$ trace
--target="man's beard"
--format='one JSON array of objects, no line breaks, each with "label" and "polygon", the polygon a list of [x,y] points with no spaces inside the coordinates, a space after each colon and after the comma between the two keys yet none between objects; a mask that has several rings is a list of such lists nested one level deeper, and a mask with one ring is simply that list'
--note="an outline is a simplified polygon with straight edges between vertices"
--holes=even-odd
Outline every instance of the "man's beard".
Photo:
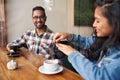
[{"label": "man's beard", "polygon": [[36,25],[34,26],[38,29],[43,29],[45,25],[45,24],[41,25],[38,26]]}]

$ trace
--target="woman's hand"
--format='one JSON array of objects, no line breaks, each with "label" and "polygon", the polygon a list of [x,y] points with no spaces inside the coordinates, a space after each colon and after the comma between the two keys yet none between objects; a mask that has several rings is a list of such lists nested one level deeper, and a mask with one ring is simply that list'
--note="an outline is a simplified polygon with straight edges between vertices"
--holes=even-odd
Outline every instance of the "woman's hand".
[{"label": "woman's hand", "polygon": [[68,45],[63,44],[59,43],[56,43],[56,45],[60,51],[61,51],[65,54],[68,55],[75,50],[75,49]]},{"label": "woman's hand", "polygon": [[57,42],[56,43],[62,40],[66,39],[70,40],[72,37],[73,36],[69,33],[58,33],[54,34],[53,38],[53,42]]}]

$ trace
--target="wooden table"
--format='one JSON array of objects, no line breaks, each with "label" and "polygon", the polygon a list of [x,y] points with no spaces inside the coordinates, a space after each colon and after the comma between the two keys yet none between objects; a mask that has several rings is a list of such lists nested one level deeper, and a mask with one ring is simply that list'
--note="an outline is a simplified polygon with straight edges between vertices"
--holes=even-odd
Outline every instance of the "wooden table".
[{"label": "wooden table", "polygon": [[[43,66],[43,61],[46,59],[41,56],[35,54],[31,52],[26,49],[23,49],[19,52],[23,55],[19,57],[15,57],[13,58],[9,57],[6,55],[8,52],[5,47],[0,47],[0,80],[83,80],[81,76],[80,75],[65,68],[64,69],[63,71],[57,74],[52,75],[44,74],[40,73],[38,70],[38,69],[42,64]],[[6,66],[7,62],[11,60],[12,59],[14,59],[18,64],[18,69],[14,70],[8,70]]]}]

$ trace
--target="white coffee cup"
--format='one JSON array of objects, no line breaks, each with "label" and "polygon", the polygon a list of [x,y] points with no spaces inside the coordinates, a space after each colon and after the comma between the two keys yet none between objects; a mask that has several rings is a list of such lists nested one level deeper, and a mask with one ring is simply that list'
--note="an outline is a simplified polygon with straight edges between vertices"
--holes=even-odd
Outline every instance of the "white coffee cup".
[{"label": "white coffee cup", "polygon": [[57,70],[59,66],[58,63],[60,62],[56,59],[52,59],[54,60],[45,60],[43,64],[44,66],[44,70],[48,72],[52,72]]}]

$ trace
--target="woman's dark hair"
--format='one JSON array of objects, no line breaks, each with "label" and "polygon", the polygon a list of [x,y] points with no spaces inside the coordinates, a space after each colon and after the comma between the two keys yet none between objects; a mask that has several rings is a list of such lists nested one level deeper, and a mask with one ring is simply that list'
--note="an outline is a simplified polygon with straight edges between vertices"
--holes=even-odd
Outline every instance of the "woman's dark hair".
[{"label": "woman's dark hair", "polygon": [[[102,49],[103,53],[101,57],[102,58],[105,54],[106,56],[107,50],[107,49],[114,46],[115,47],[118,45],[120,45],[120,0],[97,0],[95,6],[97,7],[101,7],[103,16],[107,18],[108,22],[111,26],[113,30],[113,34],[109,37],[100,37],[94,36],[96,37],[95,41],[92,46],[88,49],[82,50],[82,52],[88,59],[93,60],[98,60],[96,59],[100,58],[100,53]],[[94,34],[96,35],[95,31]]]}]

